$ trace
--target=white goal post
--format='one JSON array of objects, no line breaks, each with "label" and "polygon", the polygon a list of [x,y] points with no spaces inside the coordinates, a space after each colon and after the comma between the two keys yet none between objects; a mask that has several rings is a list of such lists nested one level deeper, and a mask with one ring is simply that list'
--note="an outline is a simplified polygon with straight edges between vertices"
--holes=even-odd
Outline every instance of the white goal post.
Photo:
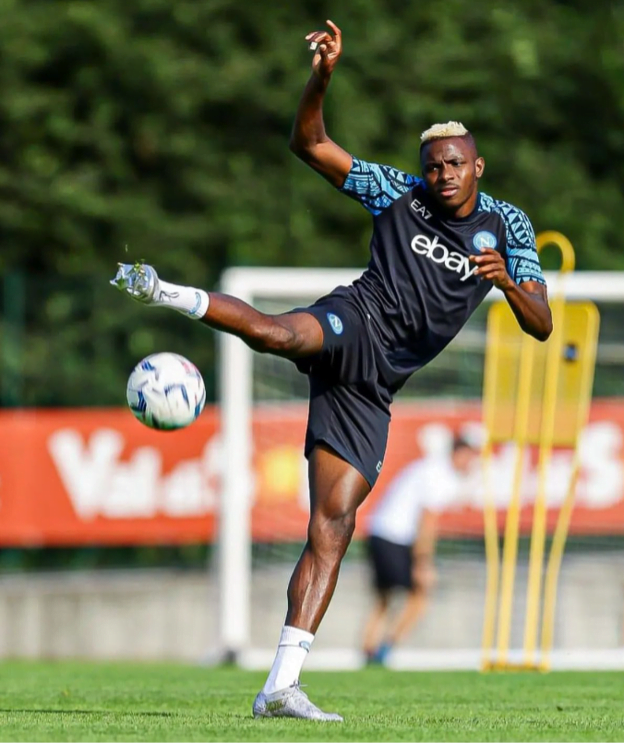
[{"label": "white goal post", "polygon": [[[217,564],[219,591],[219,649],[245,667],[267,667],[274,653],[257,653],[252,646],[252,562],[251,501],[253,490],[252,462],[253,442],[252,432],[254,365],[254,354],[242,341],[228,334],[219,334],[219,388],[224,466],[219,518]],[[328,270],[287,268],[230,268],[222,274],[220,290],[254,305],[263,300],[302,298],[301,305],[308,304],[340,285],[348,285],[363,272],[359,269]],[[563,277],[547,271],[546,276],[552,295],[553,287],[559,287],[569,299],[585,299],[608,303],[621,303],[624,317],[624,272],[574,272]],[[478,668],[479,648],[428,655],[426,651],[398,656],[394,665],[398,668]],[[624,667],[624,655],[620,652],[596,653],[588,663],[587,657],[568,653],[559,657],[554,651],[552,666],[562,668],[566,666]],[[347,668],[359,665],[357,652],[333,652],[324,654],[311,654],[307,669],[319,666]],[[286,582],[281,591],[281,609],[286,610]],[[499,291],[491,291],[487,302],[501,297]],[[276,640],[280,629],[276,626],[274,633]]]}]

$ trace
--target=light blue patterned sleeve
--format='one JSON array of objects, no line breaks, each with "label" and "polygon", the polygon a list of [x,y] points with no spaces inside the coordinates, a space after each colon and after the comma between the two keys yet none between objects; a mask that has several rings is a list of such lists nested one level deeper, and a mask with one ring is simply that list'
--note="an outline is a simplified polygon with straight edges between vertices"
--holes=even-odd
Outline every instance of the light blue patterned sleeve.
[{"label": "light blue patterned sleeve", "polygon": [[530,281],[546,284],[540,265],[536,247],[535,233],[530,221],[524,212],[513,206],[503,202],[499,202],[499,213],[505,222],[507,242],[506,257],[507,270],[512,279],[518,284]]},{"label": "light blue patterned sleeve", "polygon": [[371,213],[376,216],[416,185],[421,182],[421,178],[406,173],[390,166],[367,162],[354,157],[351,169],[340,191],[359,202]]}]

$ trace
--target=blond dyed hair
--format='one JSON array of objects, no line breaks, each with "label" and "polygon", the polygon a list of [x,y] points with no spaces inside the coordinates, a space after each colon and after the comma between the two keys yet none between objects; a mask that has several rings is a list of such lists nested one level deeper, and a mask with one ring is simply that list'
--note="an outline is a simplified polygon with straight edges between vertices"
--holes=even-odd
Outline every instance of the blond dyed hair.
[{"label": "blond dyed hair", "polygon": [[421,146],[433,140],[452,137],[463,137],[470,134],[466,127],[460,122],[450,121],[445,123],[436,123],[430,127],[421,134]]}]

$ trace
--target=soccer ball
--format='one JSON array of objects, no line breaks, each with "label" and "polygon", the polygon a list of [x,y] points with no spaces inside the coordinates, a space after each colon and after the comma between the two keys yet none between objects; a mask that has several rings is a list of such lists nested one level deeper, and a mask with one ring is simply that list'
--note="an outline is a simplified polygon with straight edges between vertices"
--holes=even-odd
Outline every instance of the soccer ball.
[{"label": "soccer ball", "polygon": [[203,379],[198,369],[187,359],[177,354],[165,352],[151,355],[139,362],[130,375],[127,386],[127,402],[132,412],[139,421],[149,427],[160,430],[173,430],[185,427],[197,419],[204,407],[206,395]]}]

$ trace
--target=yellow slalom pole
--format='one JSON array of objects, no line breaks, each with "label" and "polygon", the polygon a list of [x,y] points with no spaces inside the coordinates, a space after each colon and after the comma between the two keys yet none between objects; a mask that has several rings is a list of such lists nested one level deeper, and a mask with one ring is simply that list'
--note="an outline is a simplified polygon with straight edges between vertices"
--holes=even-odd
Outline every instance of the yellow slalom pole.
[{"label": "yellow slalom pole", "polygon": [[519,525],[521,502],[521,489],[530,407],[530,388],[533,365],[535,340],[524,334],[522,344],[514,434],[516,449],[512,490],[506,519],[502,566],[501,586],[498,621],[497,667],[505,667],[507,663],[511,631],[511,624],[516,563],[517,559]]},{"label": "yellow slalom pole", "polygon": [[550,669],[550,655],[553,643],[556,599],[559,573],[573,509],[580,466],[580,458],[578,446],[578,436],[582,427],[586,424],[590,408],[598,340],[599,316],[597,308],[593,305],[588,309],[589,319],[585,344],[585,355],[579,389],[581,404],[578,409],[578,416],[576,424],[576,439],[571,474],[567,493],[557,521],[545,578],[543,622],[541,638],[542,670]]},{"label": "yellow slalom pole", "polygon": [[491,479],[493,447],[492,441],[488,438],[483,450],[483,464],[485,499],[484,504],[484,533],[486,557],[486,594],[482,643],[482,671],[491,667],[491,655],[494,644],[496,615],[496,603],[498,590],[500,559],[499,552],[496,508]]},{"label": "yellow slalom pole", "polygon": [[562,234],[556,231],[546,231],[537,235],[536,240],[536,245],[538,253],[548,245],[554,245],[558,247],[560,251],[562,260],[560,268],[560,273],[568,273],[574,270],[575,264],[575,255],[573,247],[569,239]]},{"label": "yellow slalom pole", "polygon": [[538,481],[533,513],[526,606],[524,641],[524,666],[534,666],[540,611],[540,596],[546,534],[547,496],[547,480],[552,452],[557,405],[557,391],[562,352],[563,327],[565,303],[564,297],[560,294],[552,301],[553,331],[547,351],[539,445],[538,466]]},{"label": "yellow slalom pole", "polygon": [[[561,286],[558,286],[556,294],[551,302],[553,321],[553,334],[548,343],[546,362],[541,424],[539,437],[538,482],[533,514],[526,605],[524,640],[524,666],[529,667],[535,666],[535,655],[540,615],[540,603],[545,544],[546,539],[547,495],[547,480],[552,451],[557,406],[558,382],[562,353],[565,298]],[[561,256],[560,276],[573,270],[575,263],[575,255],[572,245],[568,239],[559,232],[549,231],[539,235],[536,241],[538,252],[551,243],[559,249]]]},{"label": "yellow slalom pole", "polygon": [[545,578],[544,603],[543,619],[541,639],[541,669],[546,670],[550,668],[550,652],[553,644],[555,611],[558,578],[574,503],[576,486],[580,469],[580,460],[577,448],[574,454],[572,471],[565,499],[558,516]]}]

